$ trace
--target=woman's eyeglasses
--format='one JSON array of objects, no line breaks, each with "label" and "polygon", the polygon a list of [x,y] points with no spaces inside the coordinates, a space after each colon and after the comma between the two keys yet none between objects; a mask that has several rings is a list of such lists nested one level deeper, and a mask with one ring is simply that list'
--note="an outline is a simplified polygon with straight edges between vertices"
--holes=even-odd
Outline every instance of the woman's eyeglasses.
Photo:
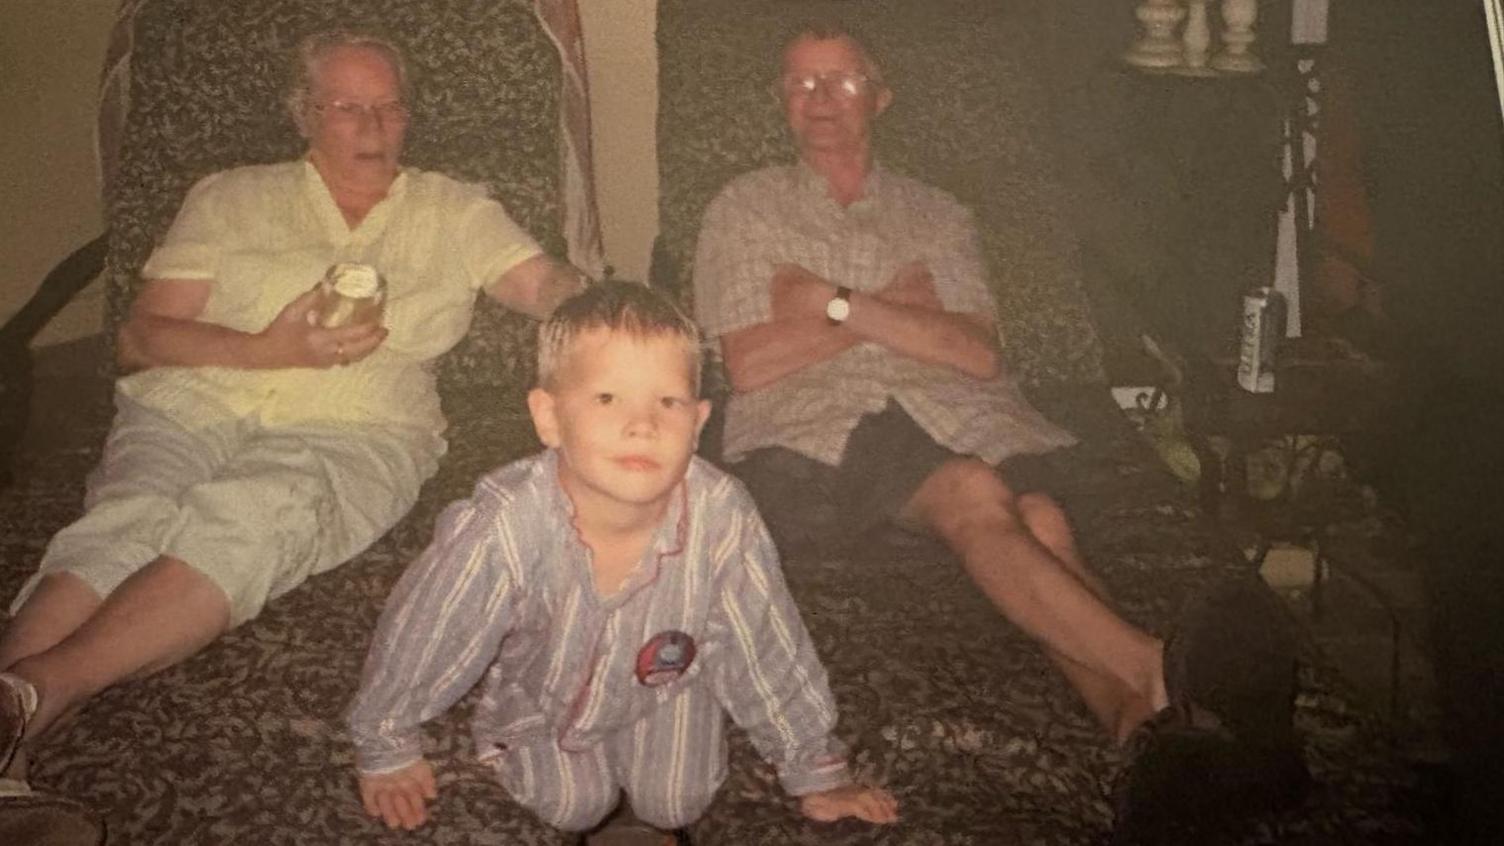
[{"label": "woman's eyeglasses", "polygon": [[371,116],[384,124],[397,124],[406,123],[410,118],[410,108],[402,101],[390,101],[373,104],[369,104],[343,100],[335,100],[327,102],[314,104],[313,109],[323,114],[354,123]]}]

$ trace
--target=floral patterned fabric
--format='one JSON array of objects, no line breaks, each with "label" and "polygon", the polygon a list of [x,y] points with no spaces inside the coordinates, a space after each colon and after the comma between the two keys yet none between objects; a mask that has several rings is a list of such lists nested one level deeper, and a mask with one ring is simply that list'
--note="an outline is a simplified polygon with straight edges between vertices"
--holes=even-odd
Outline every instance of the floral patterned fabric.
[{"label": "floral patterned fabric", "polygon": [[[473,758],[466,727],[470,701],[426,726],[425,748],[438,770],[440,796],[431,823],[414,833],[389,832],[363,814],[354,790],[353,753],[342,723],[375,622],[394,580],[428,540],[438,508],[466,492],[484,470],[537,448],[522,414],[480,415],[484,398],[454,413],[468,424],[413,514],[356,561],[314,578],[185,663],[147,679],[109,689],[35,752],[33,786],[83,799],[102,810],[118,844],[548,844],[568,842],[510,802]],[[840,712],[837,734],[852,745],[857,775],[892,786],[903,804],[903,823],[891,828],[806,823],[742,734],[733,732],[730,778],[694,834],[700,846],[759,846],[763,844],[1095,844],[1111,826],[1110,787],[1125,763],[1038,649],[985,605],[954,560],[930,544],[899,535],[878,535],[841,557],[786,561],[787,579],[827,667]],[[1103,398],[1069,392],[1036,396],[1047,412],[1073,421],[1085,442],[1076,454],[1045,469],[1077,522],[1084,554],[1102,571],[1127,617],[1161,633],[1176,609],[1197,586],[1237,571],[1236,558]],[[1244,843],[1426,842],[1415,811],[1425,795],[1390,756],[1381,725],[1356,707],[1314,652],[1303,672],[1298,718],[1319,788],[1303,809],[1259,821]],[[35,564],[47,539],[80,509],[82,476],[95,461],[110,412],[108,382],[87,372],[102,352],[98,346],[53,349],[38,362],[40,384],[68,386],[40,396],[34,433],[18,465],[16,485],[0,493],[0,595],[10,596]]]},{"label": "floral patterned fabric", "polygon": [[[799,822],[794,805],[779,794],[770,771],[740,735],[733,744],[729,781],[700,825],[704,844],[834,843],[839,844],[1096,844],[1106,840],[1112,825],[1111,789],[1128,763],[1100,730],[1064,679],[1030,639],[997,616],[952,557],[937,545],[894,532],[872,538],[840,557],[787,560],[784,571],[828,668],[841,717],[838,733],[853,746],[857,777],[888,785],[900,799],[903,822],[888,831],[848,823],[828,827]],[[1249,577],[1235,552],[1149,453],[1106,398],[1071,389],[1036,393],[1034,398],[1053,419],[1069,420],[1083,444],[1043,460],[1036,471],[1069,512],[1083,554],[1108,584],[1122,615],[1162,637],[1192,593],[1216,579]],[[1296,720],[1318,788],[1304,807],[1253,821],[1222,843],[1424,842],[1414,777],[1393,758],[1382,724],[1355,706],[1328,663],[1307,645]]]},{"label": "floral patterned fabric", "polygon": [[[515,382],[525,360],[518,334],[478,319],[475,343],[451,356],[445,399],[454,447],[411,515],[366,553],[270,604],[265,613],[173,669],[108,690],[35,750],[32,783],[96,805],[119,844],[546,844],[568,842],[513,805],[472,757],[465,726],[469,702],[427,726],[425,748],[437,767],[440,795],[430,823],[414,833],[387,831],[360,810],[343,720],[376,619],[392,584],[429,539],[437,512],[489,468],[537,449]],[[953,559],[929,543],[896,535],[872,537],[842,557],[787,561],[787,578],[828,668],[857,773],[892,787],[902,802],[903,823],[889,828],[805,822],[741,734],[733,735],[730,779],[693,833],[700,846],[783,844],[1095,844],[1110,831],[1110,788],[1125,764],[1036,646],[986,606]],[[137,22],[131,119],[110,211],[112,304],[124,308],[140,264],[193,180],[222,166],[298,155],[297,139],[276,108],[275,57],[305,31],[339,20],[382,21],[422,69],[410,160],[416,165],[488,182],[531,231],[557,252],[555,111],[556,61],[523,4],[474,0],[264,0],[145,0]],[[1012,356],[1026,366],[1041,409],[1080,436],[1083,446],[1045,462],[1052,489],[1069,507],[1085,555],[1104,575],[1127,618],[1162,634],[1187,596],[1209,580],[1239,574],[1239,559],[1095,387],[1100,361],[1073,275],[1068,220],[1022,201],[1050,198],[1027,93],[1011,93],[1007,121],[919,131],[926,103],[946,120],[977,112],[972,99],[1023,85],[991,75],[1026,68],[1003,26],[974,9],[1026,8],[1027,4],[942,2],[916,18],[900,2],[841,4],[893,13],[875,32],[910,114],[889,116],[914,133],[884,139],[884,160],[984,208],[994,262],[1015,261],[1000,292]],[[803,3],[660,0],[659,38],[663,49],[664,280],[685,280],[699,210],[728,177],[786,154],[772,103],[760,83],[772,75],[771,32]],[[1382,726],[1355,705],[1326,664],[1312,651],[1303,670],[1298,719],[1318,788],[1303,808],[1256,822],[1245,843],[1425,842],[1417,809],[1427,797],[1390,755]],[[81,510],[83,476],[96,460],[111,410],[100,344],[53,348],[39,359],[36,417],[12,487],[0,492],[0,596],[10,596],[34,567],[48,538]],[[947,86],[902,83],[904,61],[937,70],[953,64],[970,74]],[[957,41],[927,57],[902,51],[909,34],[938,31]]]}]

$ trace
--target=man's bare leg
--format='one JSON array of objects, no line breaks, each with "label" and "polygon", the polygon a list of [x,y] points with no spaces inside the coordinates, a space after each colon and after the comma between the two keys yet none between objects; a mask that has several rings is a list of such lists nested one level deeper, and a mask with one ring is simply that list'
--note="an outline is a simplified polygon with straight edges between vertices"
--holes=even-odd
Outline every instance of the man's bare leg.
[{"label": "man's bare leg", "polygon": [[991,467],[975,459],[955,459],[938,468],[916,491],[901,516],[933,531],[959,556],[971,577],[1000,612],[1039,642],[1083,698],[1091,712],[1114,738],[1121,743],[1138,723],[1169,702],[1164,685],[1161,642],[1122,620],[1104,603],[1105,591],[1081,560],[1063,516],[1045,497],[1016,498]]},{"label": "man's bare leg", "polygon": [[[6,670],[34,684],[39,694],[39,706],[27,726],[27,738],[37,738],[59,719],[114,682],[155,672],[190,657],[229,628],[230,601],[214,581],[180,560],[162,556],[128,578],[81,623],[51,646],[16,659]],[[55,632],[42,623],[31,621],[31,605],[41,597],[42,609],[52,604],[76,616],[76,587],[93,593],[75,578],[75,585],[50,579],[55,584],[44,596],[40,589],[18,613],[15,639],[7,632],[4,648],[20,655],[24,645],[44,643]]]},{"label": "man's bare leg", "polygon": [[[1126,742],[1133,730],[1168,702],[1140,696],[1116,679],[1096,673],[1086,666],[1073,661],[1046,645],[1045,651],[1078,692],[1100,724],[1120,742]],[[1063,511],[1053,499],[1041,494],[1023,494],[1015,503],[1028,532],[1047,549],[1105,605],[1111,602],[1106,586],[1087,566],[1075,543],[1073,534]]]}]

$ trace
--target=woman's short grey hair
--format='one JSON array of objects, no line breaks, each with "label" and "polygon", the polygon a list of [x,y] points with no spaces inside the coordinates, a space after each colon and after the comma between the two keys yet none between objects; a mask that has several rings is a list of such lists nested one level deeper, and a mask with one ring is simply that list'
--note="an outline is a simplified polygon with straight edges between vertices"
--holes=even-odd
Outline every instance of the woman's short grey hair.
[{"label": "woman's short grey hair", "polygon": [[301,130],[306,130],[306,117],[318,64],[329,51],[342,47],[361,47],[377,50],[385,55],[396,73],[400,92],[404,101],[409,100],[410,90],[406,61],[403,52],[387,39],[371,34],[345,30],[327,30],[308,35],[299,42],[290,58],[285,103],[294,121]]}]

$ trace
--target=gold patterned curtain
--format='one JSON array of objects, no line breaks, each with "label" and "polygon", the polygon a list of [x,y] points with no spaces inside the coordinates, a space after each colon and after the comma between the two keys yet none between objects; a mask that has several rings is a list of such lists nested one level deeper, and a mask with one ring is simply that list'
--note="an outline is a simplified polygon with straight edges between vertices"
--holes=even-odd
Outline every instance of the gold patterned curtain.
[{"label": "gold patterned curtain", "polygon": [[577,0],[533,0],[534,11],[559,53],[563,72],[563,83],[560,100],[561,156],[563,171],[561,182],[564,231],[567,239],[570,262],[594,278],[601,278],[605,266],[596,196],[591,146],[590,106],[582,30]]}]

